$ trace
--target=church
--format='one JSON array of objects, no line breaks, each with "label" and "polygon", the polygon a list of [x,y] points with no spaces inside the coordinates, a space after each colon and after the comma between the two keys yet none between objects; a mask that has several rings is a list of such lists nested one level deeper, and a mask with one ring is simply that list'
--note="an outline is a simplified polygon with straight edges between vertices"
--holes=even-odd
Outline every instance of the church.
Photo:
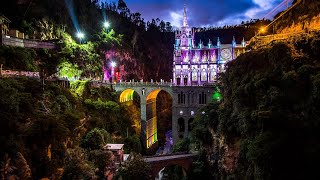
[{"label": "church", "polygon": [[189,27],[187,19],[187,15],[186,6],[184,6],[183,24],[181,28],[175,31],[174,58],[173,63],[173,84],[176,86],[200,86],[214,84],[218,73],[224,70],[224,67],[227,62],[232,60],[241,54],[245,52],[246,41],[242,40],[241,44],[237,44],[234,37],[231,44],[222,44],[217,36],[217,44],[212,44],[210,38],[206,46],[205,46],[202,41],[197,45],[195,45],[195,30]]}]

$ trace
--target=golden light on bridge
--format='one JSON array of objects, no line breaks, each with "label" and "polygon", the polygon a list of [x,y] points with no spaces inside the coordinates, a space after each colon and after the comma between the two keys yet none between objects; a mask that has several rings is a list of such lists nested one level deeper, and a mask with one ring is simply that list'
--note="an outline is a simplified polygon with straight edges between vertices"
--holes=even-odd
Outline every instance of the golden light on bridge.
[{"label": "golden light on bridge", "polygon": [[156,99],[156,98],[158,94],[161,90],[162,89],[158,89],[153,91],[147,96],[147,101],[152,99]]},{"label": "golden light on bridge", "polygon": [[155,90],[154,90],[148,95],[146,99],[148,104],[150,104],[150,106],[148,105],[148,107],[150,108],[151,114],[152,118],[147,120],[146,128],[147,144],[147,148],[151,147],[152,145],[158,141],[157,136],[157,123],[156,106],[156,100],[157,96],[161,90],[162,89],[157,89]]},{"label": "golden light on bridge", "polygon": [[133,100],[134,90],[130,89],[127,89],[123,91],[120,95],[120,103],[131,101]]}]

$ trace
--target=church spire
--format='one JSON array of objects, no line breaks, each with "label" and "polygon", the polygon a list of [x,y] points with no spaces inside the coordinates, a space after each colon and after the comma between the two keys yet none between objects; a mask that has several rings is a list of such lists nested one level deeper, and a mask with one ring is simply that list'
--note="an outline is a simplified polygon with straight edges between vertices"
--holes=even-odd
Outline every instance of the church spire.
[{"label": "church spire", "polygon": [[185,2],[184,6],[184,10],[183,23],[183,27],[188,27],[187,17],[186,4]]}]

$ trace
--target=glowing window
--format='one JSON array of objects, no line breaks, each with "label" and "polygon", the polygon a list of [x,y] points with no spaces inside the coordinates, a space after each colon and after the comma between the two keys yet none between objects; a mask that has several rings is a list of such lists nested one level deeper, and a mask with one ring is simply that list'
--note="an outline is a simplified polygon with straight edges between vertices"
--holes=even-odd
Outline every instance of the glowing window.
[{"label": "glowing window", "polygon": [[196,69],[193,69],[192,72],[192,81],[197,81],[197,73]]},{"label": "glowing window", "polygon": [[205,69],[203,69],[201,73],[201,81],[207,81],[207,73]]}]

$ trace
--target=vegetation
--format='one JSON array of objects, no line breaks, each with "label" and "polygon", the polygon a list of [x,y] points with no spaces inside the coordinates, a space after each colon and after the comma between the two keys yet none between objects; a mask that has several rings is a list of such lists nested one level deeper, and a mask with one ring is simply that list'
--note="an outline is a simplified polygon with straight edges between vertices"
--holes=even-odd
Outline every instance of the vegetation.
[{"label": "vegetation", "polygon": [[[216,177],[266,179],[295,179],[314,178],[318,176],[315,168],[312,164],[320,159],[318,152],[320,148],[317,144],[319,137],[316,132],[319,131],[319,111],[315,108],[319,106],[319,95],[318,91],[319,73],[318,45],[320,41],[320,37],[317,33],[289,39],[287,43],[276,43],[265,49],[259,49],[243,55],[228,64],[226,72],[221,75],[221,89],[223,100],[219,103],[212,104],[205,108],[206,115],[198,116],[194,122],[193,137],[204,146],[211,159],[207,162],[211,170],[211,175]],[[214,167],[219,167],[216,172]]]},{"label": "vegetation", "polygon": [[[319,1],[307,0],[293,0],[293,4],[299,3],[289,12],[282,16],[280,20],[275,23],[275,28],[276,28],[278,32],[280,32],[284,29],[292,25],[302,24],[303,26],[308,24],[315,17],[319,15],[320,11],[320,3]],[[279,12],[275,17],[279,17],[282,13],[283,12]]]},{"label": "vegetation", "polygon": [[[0,150],[0,158],[2,173],[1,177],[5,178],[14,177],[19,177],[23,179],[37,179],[54,176],[57,177],[64,176],[66,179],[96,177],[104,177],[104,169],[110,157],[102,148],[106,143],[118,142],[119,143],[124,142],[129,149],[137,148],[137,144],[132,142],[127,144],[124,140],[126,130],[129,129],[130,137],[134,131],[131,126],[132,125],[126,110],[114,99],[111,91],[105,88],[89,88],[86,82],[84,86],[88,88],[82,88],[81,95],[74,95],[69,90],[52,83],[46,82],[42,91],[42,85],[37,79],[15,78],[1,78],[0,83],[0,142],[3,146]],[[93,171],[98,167],[100,171]]]},{"label": "vegetation", "polygon": [[[57,68],[59,68],[61,76],[71,79],[78,77],[96,79],[101,79],[103,76],[103,70],[109,70],[109,64],[111,60],[117,62],[117,66],[116,71],[120,72],[119,67],[124,67],[125,71],[122,75],[123,80],[140,79],[148,80],[152,79],[157,80],[163,79],[170,82],[172,73],[170,67],[171,67],[174,38],[173,29],[169,22],[165,22],[158,19],[153,19],[146,23],[139,12],[132,13],[124,1],[120,0],[117,5],[113,2],[107,3],[100,3],[100,1],[82,0],[77,1],[45,0],[22,1],[14,0],[11,1],[5,0],[2,5],[1,11],[12,20],[11,27],[16,28],[24,32],[30,37],[35,37],[38,39],[59,41],[59,48],[58,52],[53,52],[49,51],[49,57],[41,53],[37,59],[47,62],[48,66],[43,67],[46,72],[46,68],[52,68],[46,73],[47,77],[56,72]],[[209,38],[215,43],[218,36],[223,43],[231,43],[233,34],[235,35],[237,42],[241,42],[243,36],[247,41],[252,37],[261,25],[267,23],[266,21],[252,20],[238,26],[234,26],[218,28],[197,28],[199,32],[196,35],[196,44],[201,38],[205,43]],[[74,35],[80,30],[86,34],[81,45]],[[103,28],[103,22],[107,20],[111,23],[110,29]],[[3,68],[15,68],[14,66],[6,65]],[[24,66],[19,69],[29,69],[28,66]],[[29,62],[27,57],[22,58]],[[67,68],[72,70],[66,73]],[[5,62],[10,62],[8,58]],[[34,34],[35,31],[40,33]],[[55,63],[49,64],[50,61]]]},{"label": "vegetation", "polygon": [[[40,71],[42,76],[49,76],[56,73],[73,81],[69,90],[51,82],[40,83],[37,79],[13,78],[0,78],[0,170],[2,179],[38,179],[46,177],[54,179],[100,179],[104,177],[105,167],[111,164],[110,160],[111,154],[101,149],[108,142],[125,143],[125,152],[142,152],[139,137],[130,135],[138,134],[137,123],[131,120],[129,115],[139,116],[136,109],[124,107],[119,104],[115,93],[104,87],[93,87],[88,81],[79,79],[100,79],[108,69],[108,63],[112,60],[117,61],[118,67],[125,66],[124,79],[164,79],[168,81],[171,77],[171,67],[174,37],[170,23],[155,19],[145,23],[140,13],[131,13],[124,1],[119,0],[118,4],[112,3],[103,4],[90,0],[68,1],[55,0],[11,1],[7,0],[1,3],[1,11],[14,22],[10,26],[25,32],[28,36],[43,40],[55,41],[60,47],[54,50],[38,50],[1,46],[0,51],[0,63],[6,69],[36,71]],[[320,92],[319,55],[320,35],[315,33],[289,39],[287,43],[275,43],[271,46],[244,54],[227,65],[227,71],[220,76],[220,91],[214,94],[213,99],[217,101],[202,109],[205,113],[196,117],[193,126],[192,142],[204,151],[193,165],[193,172],[189,178],[220,179],[319,179],[315,165],[319,160],[319,108]],[[231,43],[232,34],[239,38],[245,35],[246,40],[253,36],[259,27],[269,21],[252,20],[233,27],[198,29],[197,37],[198,41],[221,36],[222,43]],[[277,29],[291,25],[293,21],[309,19],[319,14],[319,1],[304,0],[298,11],[288,13],[280,23],[276,24]],[[150,166],[139,156],[135,156],[119,170],[118,176],[124,179],[149,179]],[[187,139],[176,144],[174,152],[188,151],[191,142]],[[72,36],[80,29],[87,35],[81,44]],[[101,28],[104,20],[110,21],[111,29]],[[170,102],[165,102],[161,107],[170,108]],[[161,118],[166,120],[169,113],[164,112]],[[159,132],[165,132],[164,126],[160,125]]]},{"label": "vegetation", "polygon": [[151,170],[149,164],[146,162],[144,160],[140,155],[132,154],[132,156],[130,160],[126,161],[122,167],[118,170],[117,177],[120,178],[120,177],[125,180],[147,180],[151,179],[151,173],[150,175]]}]

